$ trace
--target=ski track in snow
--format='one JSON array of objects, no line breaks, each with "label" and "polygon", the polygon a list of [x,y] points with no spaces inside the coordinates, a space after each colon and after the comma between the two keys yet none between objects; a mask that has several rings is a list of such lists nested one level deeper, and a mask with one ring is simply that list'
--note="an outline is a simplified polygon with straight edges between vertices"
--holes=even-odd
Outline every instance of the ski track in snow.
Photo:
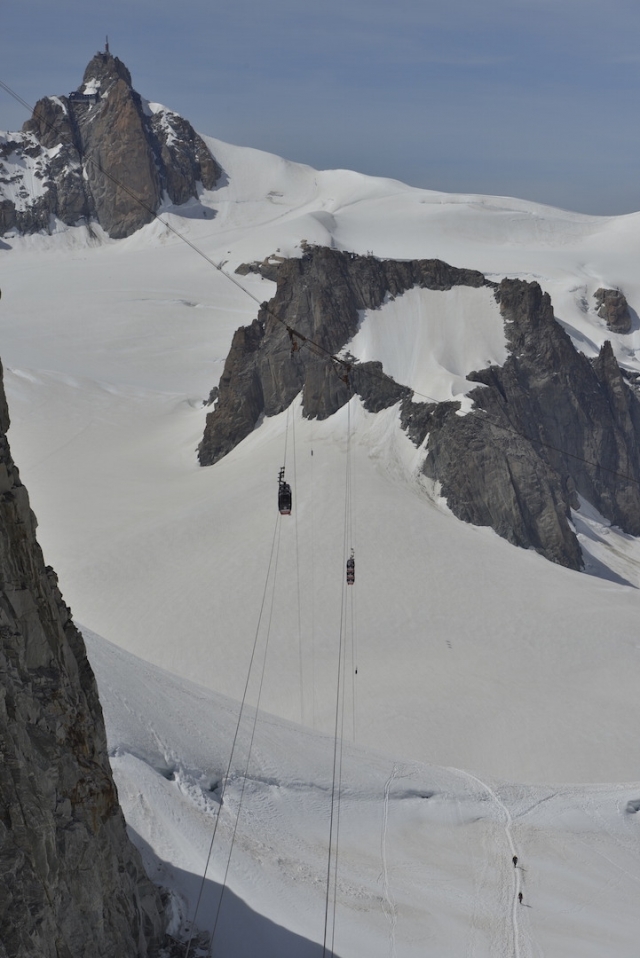
[{"label": "ski track in snow", "polygon": [[383,909],[389,923],[389,952],[390,958],[397,958],[395,931],[398,919],[397,906],[390,889],[390,879],[387,854],[387,841],[389,810],[389,795],[394,780],[398,772],[398,764],[394,763],[391,774],[385,783],[384,794],[383,822],[381,840],[381,853],[383,872],[383,892],[384,898]]},{"label": "ski track in snow", "polygon": [[[502,946],[501,951],[506,958],[513,954],[513,958],[529,958],[530,951],[523,952],[520,941],[519,912],[520,906],[519,895],[522,891],[521,874],[522,862],[513,840],[512,832],[513,822],[512,816],[508,808],[491,786],[468,771],[452,768],[451,771],[457,772],[466,776],[474,781],[489,794],[499,809],[504,819],[504,831],[510,851],[510,856],[508,868],[512,875],[513,893],[511,907],[512,943]],[[518,858],[518,863],[514,868],[513,861],[514,856]]]}]

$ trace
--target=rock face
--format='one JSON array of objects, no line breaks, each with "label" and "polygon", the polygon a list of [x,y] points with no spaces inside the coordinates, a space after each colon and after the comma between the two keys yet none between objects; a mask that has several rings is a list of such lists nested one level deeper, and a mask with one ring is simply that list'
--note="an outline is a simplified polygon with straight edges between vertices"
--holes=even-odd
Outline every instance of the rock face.
[{"label": "rock face", "polygon": [[36,521],[10,453],[6,435],[9,419],[0,375],[0,669],[3,675],[0,696],[0,951],[2,958],[129,958],[157,955],[165,927],[159,893],[145,876],[139,855],[128,839],[108,761],[105,732],[94,678],[86,657],[84,644],[60,595],[54,570],[45,566],[35,535]]},{"label": "rock face", "polygon": [[[216,409],[209,414],[199,452],[201,465],[213,464],[253,430],[261,415],[280,413],[302,389],[304,415],[325,419],[349,399],[349,390],[328,356],[342,349],[358,329],[358,310],[378,308],[385,299],[416,286],[445,290],[454,285],[493,286],[503,317],[509,354],[504,365],[468,373],[467,378],[482,385],[469,393],[475,407],[462,417],[457,402],[433,404],[412,401],[411,390],[386,376],[380,364],[353,362],[348,385],[373,412],[399,402],[401,423],[416,446],[428,439],[424,473],[438,482],[452,512],[464,521],[489,526],[513,544],[538,551],[552,561],[574,569],[582,569],[581,550],[571,524],[571,508],[578,508],[580,494],[621,530],[640,535],[640,401],[617,364],[609,342],[593,362],[579,352],[554,317],[550,299],[536,283],[505,279],[498,287],[476,272],[456,269],[438,261],[386,262],[327,249],[312,249],[302,259],[251,267],[277,280],[277,292],[252,324],[236,332],[219,387]],[[293,335],[297,350],[292,353],[287,324],[322,347],[322,352]]]},{"label": "rock face", "polygon": [[538,550],[549,559],[577,570],[583,567],[579,547],[570,523],[570,509],[578,506],[578,492],[607,518],[628,533],[640,535],[640,401],[624,379],[608,341],[593,362],[577,351],[553,315],[550,299],[535,283],[505,280],[496,292],[504,318],[510,353],[505,365],[480,371],[466,377],[485,385],[470,394],[476,407],[465,417],[456,416],[457,402],[431,407],[416,440],[429,436],[424,472],[441,483],[442,492],[454,514],[467,521],[490,526],[514,544]]},{"label": "rock face", "polygon": [[24,124],[22,133],[0,137],[0,233],[16,230],[25,233],[49,230],[52,216],[69,225],[95,219],[112,238],[126,237],[153,219],[166,193],[173,204],[181,204],[198,195],[199,184],[212,190],[222,171],[190,124],[178,115],[158,107],[155,113],[132,87],[129,71],[119,59],[108,53],[98,53],[88,64],[79,90],[67,96],[46,97],[37,103],[31,118]]},{"label": "rock face", "polygon": [[600,288],[594,294],[598,315],[606,321],[608,328],[615,332],[628,333],[631,329],[631,317],[627,301],[623,293],[619,290]]},{"label": "rock face", "polygon": [[[261,415],[273,416],[286,408],[302,389],[304,414],[308,417],[324,419],[336,412],[348,399],[349,389],[341,377],[345,372],[326,360],[328,355],[337,353],[356,333],[359,322],[359,310],[379,308],[387,295],[396,296],[415,286],[443,290],[459,284],[475,287],[490,285],[478,271],[456,269],[438,260],[396,262],[358,256],[322,247],[309,249],[302,258],[285,260],[276,266],[256,267],[278,282],[276,295],[249,327],[243,327],[236,332],[219,386],[216,408],[207,418],[203,439],[199,447],[199,460],[202,465],[210,465],[225,455],[253,430]],[[360,366],[352,378],[352,387],[360,390],[372,409],[391,404],[410,392],[382,374],[365,376]],[[300,336],[290,337],[285,324],[289,324],[321,348],[309,347]]]}]

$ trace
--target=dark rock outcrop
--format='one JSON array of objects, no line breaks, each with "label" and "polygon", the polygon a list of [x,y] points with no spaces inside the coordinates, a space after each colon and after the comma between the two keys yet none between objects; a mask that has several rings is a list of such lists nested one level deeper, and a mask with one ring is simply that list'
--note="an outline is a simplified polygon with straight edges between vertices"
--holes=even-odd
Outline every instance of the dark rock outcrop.
[{"label": "dark rock outcrop", "polygon": [[[3,183],[12,188],[0,202],[0,233],[15,229],[24,234],[49,229],[52,215],[69,225],[95,219],[113,239],[127,236],[153,219],[166,193],[172,203],[179,205],[198,195],[199,184],[212,190],[222,172],[203,141],[185,119],[165,109],[152,113],[131,86],[131,76],[125,65],[110,53],[98,53],[86,67],[82,85],[74,95],[42,98],[20,133],[0,141],[0,197]],[[26,180],[21,160],[28,156],[35,180]]]},{"label": "dark rock outcrop", "polygon": [[620,290],[600,288],[594,293],[598,315],[606,321],[608,328],[614,332],[627,333],[631,330],[631,316],[626,298]]},{"label": "dark rock outcrop", "polygon": [[[571,523],[571,509],[578,507],[580,494],[623,531],[640,536],[640,402],[632,385],[623,375],[608,342],[593,362],[578,351],[555,318],[549,298],[536,283],[505,279],[498,288],[477,272],[455,269],[439,261],[384,262],[324,248],[313,248],[300,259],[277,263],[270,260],[244,268],[277,279],[277,292],[250,326],[237,330],[219,386],[216,408],[208,416],[204,435],[198,451],[201,465],[213,464],[252,431],[261,416],[281,412],[301,390],[305,416],[327,418],[355,392],[373,413],[399,402],[402,425],[417,446],[429,438],[423,472],[438,483],[453,513],[467,522],[489,526],[513,544],[538,551],[552,561],[574,569],[582,568],[581,550]],[[386,376],[380,363],[351,363],[348,387],[343,378],[346,370],[331,360],[357,332],[360,310],[378,308],[387,296],[395,296],[415,286],[444,290],[456,285],[493,286],[503,316],[509,354],[504,365],[468,373],[467,379],[480,385],[469,393],[474,408],[461,417],[459,402],[423,403],[413,401],[411,390]]]},{"label": "dark rock outcrop", "polygon": [[[459,285],[478,287],[489,284],[478,271],[457,269],[438,260],[384,261],[316,246],[307,250],[301,259],[289,259],[279,263],[268,262],[266,275],[277,278],[277,290],[273,300],[263,306],[252,325],[236,331],[220,382],[216,408],[207,418],[204,435],[198,451],[201,465],[210,465],[225,455],[253,430],[261,415],[273,416],[285,409],[302,389],[304,414],[310,418],[328,418],[348,400],[349,390],[342,378],[344,370],[328,361],[328,356],[338,353],[358,330],[360,310],[378,308],[388,296],[396,296],[415,286],[443,290]],[[351,388],[360,391],[372,410],[393,404],[409,391],[395,383],[372,364],[368,377],[360,369],[351,376]],[[288,323],[301,335],[289,336]],[[305,336],[316,345],[306,344]]]},{"label": "dark rock outcrop", "polygon": [[593,362],[578,352],[554,316],[550,300],[537,284],[505,279],[496,293],[504,319],[510,354],[505,364],[467,375],[484,386],[469,393],[475,408],[465,416],[457,416],[457,402],[423,408],[423,421],[413,437],[417,442],[429,436],[424,473],[441,483],[441,491],[455,515],[476,525],[488,525],[516,545],[537,550],[551,560],[574,569],[582,568],[581,552],[570,521],[570,509],[578,507],[578,493],[595,506],[606,518],[634,536],[640,534],[640,401],[623,376],[608,342]]},{"label": "dark rock outcrop", "polygon": [[108,759],[105,731],[93,673],[87,661],[84,644],[61,597],[53,570],[45,566],[35,535],[36,522],[18,472],[12,460],[6,436],[9,422],[0,371],[0,673],[0,957],[5,958],[133,958],[156,955],[163,939],[164,923],[159,892],[145,876],[139,855],[128,839]]}]

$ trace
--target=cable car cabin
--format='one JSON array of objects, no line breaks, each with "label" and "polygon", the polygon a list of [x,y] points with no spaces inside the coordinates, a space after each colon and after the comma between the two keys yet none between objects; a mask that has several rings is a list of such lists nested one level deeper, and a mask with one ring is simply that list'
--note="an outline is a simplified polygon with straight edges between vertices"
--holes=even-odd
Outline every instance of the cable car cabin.
[{"label": "cable car cabin", "polygon": [[290,515],[292,510],[292,493],[290,485],[284,480],[284,467],[282,467],[279,474],[278,499],[278,508],[281,515]]},{"label": "cable car cabin", "polygon": [[290,515],[292,510],[292,494],[290,485],[286,482],[282,482],[279,484],[278,497],[278,508],[281,515]]},{"label": "cable car cabin", "polygon": [[346,567],[346,580],[348,585],[353,585],[355,580],[355,562],[354,553],[352,549],[351,557],[347,560]]}]

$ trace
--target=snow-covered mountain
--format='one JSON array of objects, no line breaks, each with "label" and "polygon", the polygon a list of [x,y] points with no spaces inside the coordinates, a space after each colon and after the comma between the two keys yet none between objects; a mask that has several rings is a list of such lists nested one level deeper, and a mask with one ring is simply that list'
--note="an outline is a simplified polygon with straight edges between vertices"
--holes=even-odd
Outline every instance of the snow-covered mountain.
[{"label": "snow-covered mountain", "polygon": [[[512,199],[433,193],[347,171],[316,171],[266,154],[201,137],[226,177],[193,198],[118,241],[100,227],[53,222],[51,233],[4,233],[0,344],[12,417],[11,444],[40,522],[39,537],[77,619],[103,638],[89,642],[108,723],[113,763],[128,819],[184,914],[206,856],[206,844],[256,637],[266,661],[255,744],[229,876],[231,915],[242,915],[247,940],[240,944],[221,924],[220,954],[246,954],[302,951],[321,940],[345,544],[345,481],[349,465],[356,569],[352,626],[346,651],[344,807],[341,816],[335,951],[347,958],[367,946],[388,954],[634,956],[640,924],[633,903],[640,872],[637,849],[640,748],[633,724],[639,677],[639,544],[582,496],[571,518],[587,574],[563,567],[454,516],[423,469],[430,438],[416,446],[402,426],[399,403],[372,412],[358,395],[323,419],[302,416],[302,395],[266,416],[222,459],[202,469],[196,455],[211,408],[203,403],[220,378],[238,327],[250,327],[277,288],[268,271],[235,273],[242,264],[303,260],[312,247],[386,260],[439,260],[500,285],[505,279],[538,283],[579,360],[597,360],[607,340],[630,395],[638,372],[640,216],[593,218]],[[412,287],[361,312],[342,352],[379,364],[396,382],[443,404],[454,399],[470,414],[468,373],[508,362],[507,335],[491,285],[435,290]],[[246,751],[237,757],[220,826],[228,837],[240,794]],[[295,492],[292,518],[276,518],[277,474],[284,461]],[[602,290],[622,291],[629,306],[629,329],[602,310]],[[273,598],[268,653],[258,623],[266,584]],[[227,853],[214,851],[211,882],[222,881]],[[173,233],[175,229],[222,269],[217,269]],[[269,564],[275,529],[279,544],[277,568]],[[257,677],[252,673],[247,703],[257,703]]]},{"label": "snow-covered mountain", "polygon": [[67,225],[98,223],[112,238],[125,237],[151,221],[165,202],[182,204],[197,196],[200,187],[213,187],[223,172],[189,123],[178,115],[146,101],[132,88],[130,73],[124,64],[107,51],[95,55],[86,67],[81,86],[67,96],[44,97],[36,105],[22,132],[0,137],[0,234],[49,231],[57,219]]}]

